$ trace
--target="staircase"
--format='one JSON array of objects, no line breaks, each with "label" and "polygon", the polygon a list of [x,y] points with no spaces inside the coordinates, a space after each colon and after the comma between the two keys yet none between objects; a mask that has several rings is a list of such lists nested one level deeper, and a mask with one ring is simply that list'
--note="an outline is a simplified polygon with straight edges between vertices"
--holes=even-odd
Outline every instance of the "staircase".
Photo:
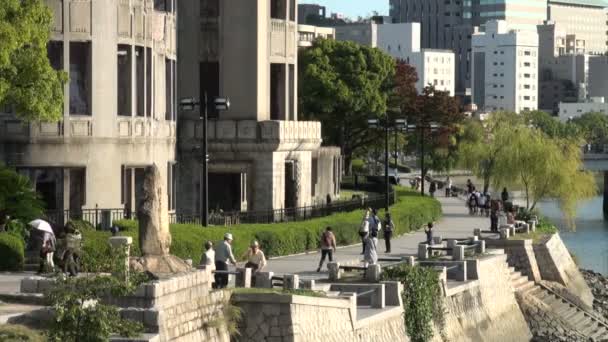
[{"label": "staircase", "polygon": [[511,283],[516,294],[532,296],[551,307],[554,313],[570,324],[581,334],[588,338],[592,338],[595,341],[608,341],[608,324],[592,314],[584,310],[571,302],[548,289],[529,280],[527,276],[521,274],[521,272],[516,271],[514,267],[509,267]]}]

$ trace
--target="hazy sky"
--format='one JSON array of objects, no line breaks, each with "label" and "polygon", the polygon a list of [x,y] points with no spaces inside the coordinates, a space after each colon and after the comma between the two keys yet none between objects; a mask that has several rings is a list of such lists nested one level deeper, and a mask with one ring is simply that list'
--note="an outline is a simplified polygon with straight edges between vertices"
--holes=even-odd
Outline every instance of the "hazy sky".
[{"label": "hazy sky", "polygon": [[354,18],[358,16],[367,16],[374,10],[378,12],[382,15],[388,15],[389,0],[300,0],[299,3],[312,3],[321,5],[327,7],[327,15],[333,12],[341,13],[349,17]]}]

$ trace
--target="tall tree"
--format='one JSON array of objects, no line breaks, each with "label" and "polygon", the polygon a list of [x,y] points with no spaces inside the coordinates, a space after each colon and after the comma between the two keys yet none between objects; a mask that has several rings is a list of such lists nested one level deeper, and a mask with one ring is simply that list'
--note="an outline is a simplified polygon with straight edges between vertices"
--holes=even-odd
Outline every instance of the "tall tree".
[{"label": "tall tree", "polygon": [[579,117],[575,118],[571,121],[571,125],[577,128],[581,136],[587,143],[601,145],[608,144],[608,117],[603,113],[598,113],[593,112],[589,113],[586,113]]},{"label": "tall tree", "polygon": [[61,118],[63,110],[63,85],[67,78],[63,72],[58,72],[51,67],[47,55],[47,49],[52,21],[52,15],[46,4],[41,0],[1,0],[0,5],[0,103],[13,109],[18,117],[27,121],[35,120],[50,121],[55,121]]},{"label": "tall tree", "polygon": [[321,39],[314,42],[312,47],[301,51],[299,58],[300,67],[299,86],[300,91],[299,100],[300,112],[304,118],[322,121],[324,141],[340,146],[345,157],[346,169],[349,172],[354,154],[378,138],[378,133],[369,129],[367,120],[374,117],[382,119],[387,110],[387,101],[395,70],[395,62],[393,58],[377,49],[359,45],[355,43]]}]

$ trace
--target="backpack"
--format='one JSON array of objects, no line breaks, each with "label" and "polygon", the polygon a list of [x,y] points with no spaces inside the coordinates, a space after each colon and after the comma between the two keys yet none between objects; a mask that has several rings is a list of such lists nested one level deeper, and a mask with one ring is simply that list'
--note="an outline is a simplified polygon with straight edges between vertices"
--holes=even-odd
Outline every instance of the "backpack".
[{"label": "backpack", "polygon": [[332,247],[332,242],[331,233],[325,232],[323,234],[323,241],[325,246]]}]

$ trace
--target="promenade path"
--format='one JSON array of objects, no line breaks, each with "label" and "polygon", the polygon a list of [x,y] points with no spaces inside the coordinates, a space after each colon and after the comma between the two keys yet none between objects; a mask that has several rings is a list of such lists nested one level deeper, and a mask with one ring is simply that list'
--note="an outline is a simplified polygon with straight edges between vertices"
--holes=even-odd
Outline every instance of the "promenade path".
[{"label": "promenade path", "polygon": [[[463,238],[472,237],[474,228],[479,228],[484,230],[489,229],[490,223],[489,218],[469,215],[464,201],[459,198],[436,197],[442,205],[443,217],[436,223],[434,235],[446,238]],[[271,271],[278,275],[285,274],[299,274],[302,279],[313,279],[327,276],[316,272],[320,256],[318,251],[305,254],[277,258],[269,260],[265,271]],[[413,255],[417,255],[418,244],[426,239],[425,232],[421,230],[392,239],[392,254],[384,254],[385,249],[384,240],[379,240],[378,247],[379,257],[397,257]],[[362,246],[359,244],[338,249],[333,258],[337,261],[351,261],[361,258]],[[352,228],[357,231],[358,226]],[[324,272],[326,267],[325,263]]]}]

